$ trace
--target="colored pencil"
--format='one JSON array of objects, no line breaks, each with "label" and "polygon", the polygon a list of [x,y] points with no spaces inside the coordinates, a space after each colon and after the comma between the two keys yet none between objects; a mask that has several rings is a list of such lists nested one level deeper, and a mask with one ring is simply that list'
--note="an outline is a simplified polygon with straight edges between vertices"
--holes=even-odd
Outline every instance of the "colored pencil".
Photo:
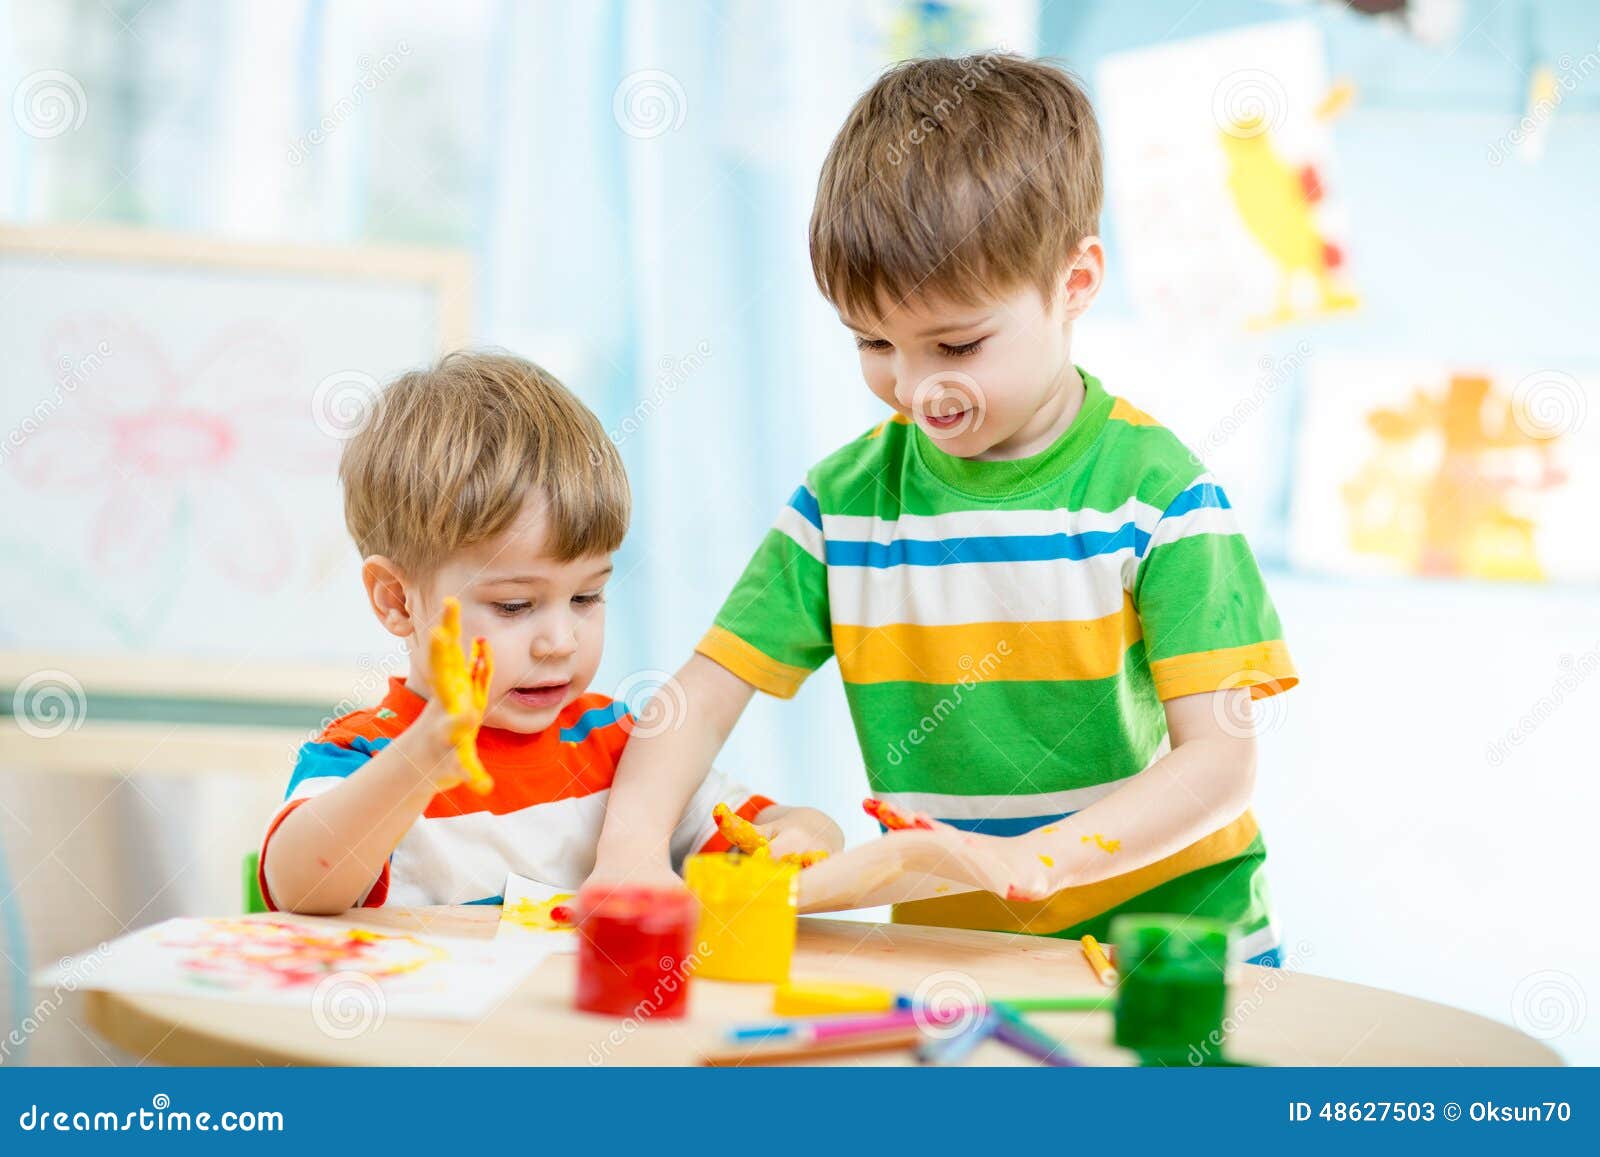
[{"label": "colored pencil", "polygon": [[1101,983],[1108,987],[1115,987],[1118,981],[1119,975],[1094,937],[1086,934],[1081,939],[1082,948],[1087,961]]},{"label": "colored pencil", "polygon": [[801,1061],[822,1057],[902,1049],[915,1044],[923,1038],[920,1030],[912,1026],[882,1031],[855,1033],[824,1040],[780,1040],[776,1043],[743,1049],[724,1049],[703,1054],[700,1059],[704,1066],[740,1066]]},{"label": "colored pencil", "polygon": [[1073,1012],[1110,1011],[1114,1006],[1114,999],[1110,994],[1089,996],[996,998],[989,1002],[994,1007],[1003,1007],[1017,1013],[1032,1012]]},{"label": "colored pencil", "polygon": [[856,1034],[887,1031],[919,1026],[917,1010],[907,1008],[867,1015],[847,1015],[737,1027],[727,1033],[730,1042],[746,1042],[762,1040],[785,1040],[804,1042],[828,1040]]},{"label": "colored pencil", "polygon": [[981,1015],[974,1018],[955,1034],[939,1037],[926,1037],[918,1047],[916,1055],[920,1063],[940,1066],[951,1066],[960,1064],[985,1040],[994,1034],[999,1019],[993,1011],[985,1010]]},{"label": "colored pencil", "polygon": [[1002,1008],[996,1008],[995,1038],[1038,1060],[1045,1065],[1055,1067],[1082,1067],[1079,1061],[1074,1060],[1064,1044],[1026,1022],[1020,1016]]}]

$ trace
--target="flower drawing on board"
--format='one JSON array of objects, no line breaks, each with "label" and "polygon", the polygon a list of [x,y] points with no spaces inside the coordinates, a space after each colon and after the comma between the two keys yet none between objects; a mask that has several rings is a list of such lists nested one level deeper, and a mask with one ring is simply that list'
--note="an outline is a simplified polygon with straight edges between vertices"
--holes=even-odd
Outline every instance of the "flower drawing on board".
[{"label": "flower drawing on board", "polygon": [[229,581],[253,592],[271,592],[284,585],[296,561],[294,526],[265,482],[278,473],[333,476],[338,445],[319,435],[295,386],[301,377],[299,352],[283,334],[267,324],[242,324],[217,331],[189,358],[179,357],[137,322],[112,316],[66,318],[47,335],[43,352],[50,379],[32,416],[15,434],[3,464],[23,486],[42,494],[87,498],[93,507],[85,560],[108,575],[138,575],[177,549],[183,557],[198,557]]}]

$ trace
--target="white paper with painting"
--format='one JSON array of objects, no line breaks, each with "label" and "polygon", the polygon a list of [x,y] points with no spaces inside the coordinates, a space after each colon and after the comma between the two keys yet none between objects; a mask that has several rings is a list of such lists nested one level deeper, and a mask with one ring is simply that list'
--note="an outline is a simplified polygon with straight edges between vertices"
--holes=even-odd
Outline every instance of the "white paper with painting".
[{"label": "white paper with painting", "polygon": [[1346,312],[1359,304],[1349,278],[1345,226],[1332,169],[1333,145],[1329,122],[1349,101],[1353,90],[1328,83],[1321,32],[1308,21],[1284,21],[1107,57],[1097,73],[1097,100],[1107,154],[1107,192],[1134,302],[1143,314],[1176,329],[1217,333],[1263,328]]}]

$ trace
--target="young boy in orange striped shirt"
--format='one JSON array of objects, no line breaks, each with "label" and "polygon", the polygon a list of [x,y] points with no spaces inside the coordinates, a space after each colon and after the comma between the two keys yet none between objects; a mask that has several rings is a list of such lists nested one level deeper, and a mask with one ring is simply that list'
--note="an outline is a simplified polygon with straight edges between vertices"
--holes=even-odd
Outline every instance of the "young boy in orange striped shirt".
[{"label": "young boy in orange striped shirt", "polygon": [[[620,457],[595,416],[553,377],[531,363],[507,355],[456,353],[430,369],[406,374],[384,391],[372,420],[346,445],[341,466],[347,524],[364,559],[362,575],[371,608],[386,631],[411,643],[408,676],[393,678],[382,704],[338,718],[300,751],[286,794],[263,839],[258,881],[269,908],[335,914],[355,906],[497,903],[509,872],[557,887],[576,887],[590,873],[613,775],[635,722],[626,705],[589,690],[603,650],[606,584],[629,521],[630,493]],[[673,856],[727,849],[711,815],[719,801],[761,826],[777,853],[843,846],[838,826],[813,809],[784,807],[711,771],[671,823]],[[462,704],[453,713],[430,691],[435,679],[425,644],[451,596],[459,600],[462,634],[486,638],[495,660],[484,709]],[[469,786],[454,736],[481,724],[475,749],[493,785],[483,794]]]}]

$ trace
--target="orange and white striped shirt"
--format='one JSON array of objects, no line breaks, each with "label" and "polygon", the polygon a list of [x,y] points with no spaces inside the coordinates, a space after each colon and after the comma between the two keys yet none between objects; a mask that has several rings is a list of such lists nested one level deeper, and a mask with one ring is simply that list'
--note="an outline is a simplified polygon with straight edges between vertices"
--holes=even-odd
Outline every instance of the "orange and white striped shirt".
[{"label": "orange and white striped shirt", "polygon": [[[550,727],[533,735],[483,727],[478,736],[478,752],[495,785],[488,795],[478,795],[463,785],[436,794],[393,852],[361,901],[360,906],[500,903],[507,874],[514,873],[555,887],[576,888],[591,872],[610,787],[634,720],[626,705],[598,694],[585,694],[565,708]],[[415,721],[427,703],[395,676],[381,705],[335,719],[315,741],[302,745],[282,805],[269,823],[262,844],[261,864],[265,864],[267,846],[284,818],[307,799],[338,786]],[[691,852],[728,849],[714,822],[711,809],[722,801],[750,820],[774,801],[737,785],[713,769],[694,795],[674,831],[670,845],[675,867]],[[268,909],[276,910],[262,869],[257,878]]]}]

